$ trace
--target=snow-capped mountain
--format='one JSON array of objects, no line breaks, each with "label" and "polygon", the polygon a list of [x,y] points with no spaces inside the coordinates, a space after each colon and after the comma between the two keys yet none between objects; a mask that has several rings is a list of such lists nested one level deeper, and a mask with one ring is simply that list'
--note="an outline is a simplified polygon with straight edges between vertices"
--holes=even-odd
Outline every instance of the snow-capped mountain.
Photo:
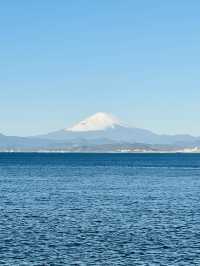
[{"label": "snow-capped mountain", "polygon": [[111,114],[103,113],[104,112],[100,112],[98,113],[97,113],[76,124],[70,128],[64,129],[67,131],[76,132],[80,132],[97,131],[106,130],[112,128],[113,130],[116,126],[120,126],[122,125],[118,119]]},{"label": "snow-capped mountain", "polygon": [[200,141],[200,139],[189,135],[160,135],[153,132],[149,130],[128,126],[112,115],[107,113],[99,112],[68,128],[53,132],[39,137],[47,139],[71,142],[78,144],[89,143],[114,143],[118,142],[131,143],[159,144],[170,145],[177,145],[194,144]]},{"label": "snow-capped mountain", "polygon": [[78,143],[83,143],[84,141],[88,141],[93,143],[97,141],[100,143],[108,143],[126,141],[143,142],[144,136],[145,134],[145,138],[149,139],[153,137],[153,133],[147,130],[140,129],[129,127],[123,123],[117,118],[111,114],[108,114],[103,112],[99,112],[70,127],[50,133],[46,135],[38,136],[42,138],[54,140],[59,140],[72,141]]}]

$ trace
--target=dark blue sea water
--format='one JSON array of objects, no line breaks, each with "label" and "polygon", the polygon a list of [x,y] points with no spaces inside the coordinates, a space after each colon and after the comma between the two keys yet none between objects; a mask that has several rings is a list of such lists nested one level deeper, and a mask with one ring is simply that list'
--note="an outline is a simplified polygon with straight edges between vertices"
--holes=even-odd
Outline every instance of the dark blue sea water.
[{"label": "dark blue sea water", "polygon": [[172,266],[181,265],[200,265],[200,155],[193,154],[76,154],[0,154],[0,265],[12,266],[77,265],[109,265],[142,265],[167,265]]}]

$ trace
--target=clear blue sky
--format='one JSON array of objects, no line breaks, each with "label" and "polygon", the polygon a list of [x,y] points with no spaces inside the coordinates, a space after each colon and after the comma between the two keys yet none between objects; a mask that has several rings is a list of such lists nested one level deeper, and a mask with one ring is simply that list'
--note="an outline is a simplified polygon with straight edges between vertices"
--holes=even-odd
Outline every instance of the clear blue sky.
[{"label": "clear blue sky", "polygon": [[200,0],[170,0],[166,1],[154,0],[103,0],[99,1],[87,0],[29,0],[9,0],[1,2],[0,9],[0,132],[11,135],[28,135],[43,133],[68,126],[96,112],[101,111],[113,113],[126,122],[139,127],[147,128],[159,133],[189,133],[200,136],[200,15]]}]

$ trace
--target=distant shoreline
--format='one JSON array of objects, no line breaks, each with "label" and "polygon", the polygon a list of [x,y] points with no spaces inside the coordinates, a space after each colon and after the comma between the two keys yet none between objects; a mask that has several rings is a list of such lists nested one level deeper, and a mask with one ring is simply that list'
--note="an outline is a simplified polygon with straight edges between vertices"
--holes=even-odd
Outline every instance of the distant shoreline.
[{"label": "distant shoreline", "polygon": [[188,152],[184,151],[147,151],[143,152],[145,151],[138,152],[140,151],[134,152],[117,152],[109,151],[105,152],[95,151],[81,151],[77,152],[69,151],[0,151],[0,153],[9,154],[16,154],[14,153],[20,154],[21,152],[21,154],[25,153],[25,154],[29,153],[36,154],[200,154],[200,151],[193,151]]}]

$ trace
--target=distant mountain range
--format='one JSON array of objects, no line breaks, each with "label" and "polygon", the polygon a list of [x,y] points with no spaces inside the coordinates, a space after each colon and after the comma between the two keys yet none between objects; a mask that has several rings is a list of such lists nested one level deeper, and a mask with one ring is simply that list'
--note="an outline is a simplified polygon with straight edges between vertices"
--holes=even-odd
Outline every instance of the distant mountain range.
[{"label": "distant mountain range", "polygon": [[149,130],[132,127],[124,124],[112,115],[104,113],[98,113],[76,124],[72,127],[52,132],[48,134],[31,137],[19,137],[7,136],[0,134],[0,151],[27,151],[45,151],[62,151],[114,151],[136,151],[154,150],[158,151],[163,149],[169,151],[179,150],[187,148],[193,149],[200,146],[200,137],[196,137],[189,135],[161,135],[154,133]]}]

